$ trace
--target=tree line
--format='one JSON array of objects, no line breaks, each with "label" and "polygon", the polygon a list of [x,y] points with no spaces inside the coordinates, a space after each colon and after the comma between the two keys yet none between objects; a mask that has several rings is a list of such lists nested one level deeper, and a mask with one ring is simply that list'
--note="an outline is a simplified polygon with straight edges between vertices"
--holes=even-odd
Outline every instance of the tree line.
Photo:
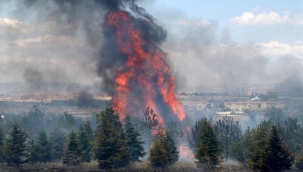
[{"label": "tree line", "polygon": [[[18,167],[25,163],[30,163],[61,162],[67,165],[78,165],[83,162],[89,162],[96,159],[99,169],[115,169],[125,167],[134,162],[141,161],[140,159],[146,155],[144,148],[144,142],[142,141],[140,132],[136,129],[128,115],[123,121],[119,121],[119,117],[111,108],[107,108],[97,115],[97,127],[94,131],[89,120],[81,123],[77,130],[72,130],[68,134],[64,128],[54,128],[49,134],[43,130],[40,132],[36,139],[29,137],[25,130],[15,120],[11,125],[7,133],[0,129],[0,162],[4,162],[10,165],[14,165]],[[156,134],[152,149],[151,147],[148,159],[153,168],[164,167],[178,161],[179,156],[176,143],[169,133],[164,132],[160,135]]]},{"label": "tree line", "polygon": [[[26,116],[22,116],[19,120],[15,120],[6,127],[0,127],[0,162],[10,165],[14,165],[18,167],[25,163],[61,162],[67,165],[78,165],[84,162],[97,161],[99,169],[113,169],[124,168],[135,162],[142,161],[145,156],[149,165],[156,170],[158,168],[164,168],[173,164],[179,161],[178,138],[185,136],[184,131],[182,132],[179,125],[172,122],[167,125],[166,129],[160,127],[153,109],[147,108],[144,112],[142,118],[132,118],[127,115],[123,121],[119,121],[119,115],[114,112],[112,108],[107,108],[95,116],[96,127],[92,126],[92,122],[88,120],[79,121],[66,112],[56,119],[56,123],[51,130],[43,130],[48,127],[48,122],[53,120],[46,115],[41,108],[34,106]],[[219,120],[215,121],[205,118],[199,119],[191,129],[188,138],[196,160],[197,160],[197,166],[209,170],[213,169],[224,160],[232,159],[236,161],[240,164],[255,171],[283,171],[291,168],[294,162],[297,168],[303,169],[303,151],[300,146],[303,142],[303,128],[300,124],[297,119],[289,118],[284,118],[285,114],[281,109],[271,108],[265,115],[269,118],[253,128],[247,128],[243,133],[240,124],[231,117],[226,116]],[[142,136],[143,132],[147,132],[149,136]],[[144,150],[147,146],[148,150]]]},{"label": "tree line", "polygon": [[303,151],[302,147],[303,139],[303,128],[298,120],[287,116],[283,110],[275,108],[270,108],[265,114],[266,118],[253,128],[247,128],[243,133],[241,129],[241,125],[231,117],[226,116],[217,121],[212,121],[205,118],[198,120],[192,130],[192,135],[190,139],[192,146],[195,150],[195,157],[203,168],[213,168],[225,159],[225,161],[232,159],[243,165],[243,166],[255,171],[275,171],[275,172],[287,170],[292,168],[292,165],[301,170],[303,169]]}]

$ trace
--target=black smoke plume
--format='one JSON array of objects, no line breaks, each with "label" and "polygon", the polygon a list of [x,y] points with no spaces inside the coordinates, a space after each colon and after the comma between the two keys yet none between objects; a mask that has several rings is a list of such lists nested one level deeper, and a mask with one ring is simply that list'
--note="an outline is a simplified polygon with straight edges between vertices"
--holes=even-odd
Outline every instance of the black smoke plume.
[{"label": "black smoke plume", "polygon": [[85,38],[93,50],[90,55],[94,57],[82,57],[93,59],[97,65],[95,67],[96,75],[102,78],[102,88],[111,95],[113,92],[113,80],[116,74],[116,69],[124,63],[126,59],[122,57],[116,50],[115,40],[113,35],[114,31],[110,29],[103,29],[105,15],[108,11],[121,9],[126,10],[130,10],[129,12],[135,20],[135,24],[140,30],[144,39],[152,42],[152,44],[157,45],[161,44],[165,39],[167,34],[165,30],[160,26],[156,24],[155,19],[142,8],[135,4],[136,0],[95,0],[91,1],[73,0],[52,0],[48,1],[30,0],[25,0],[18,3],[18,11],[16,11],[16,16],[23,17],[27,15],[27,11],[34,11],[36,12],[34,16],[35,20],[44,22],[49,21],[54,21],[60,25],[70,26],[68,30],[64,28],[58,31],[60,34],[73,35],[78,34],[79,30],[84,33]]}]

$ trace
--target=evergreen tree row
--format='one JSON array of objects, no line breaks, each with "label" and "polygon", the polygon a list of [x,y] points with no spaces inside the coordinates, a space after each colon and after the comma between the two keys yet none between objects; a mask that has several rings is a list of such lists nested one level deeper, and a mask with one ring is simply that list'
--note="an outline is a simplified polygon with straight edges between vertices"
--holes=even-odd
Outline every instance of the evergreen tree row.
[{"label": "evergreen tree row", "polygon": [[240,141],[232,143],[230,146],[231,157],[240,163],[252,169],[252,170],[264,172],[269,171],[277,172],[284,171],[290,169],[294,161],[294,156],[290,153],[288,149],[285,145],[282,138],[279,130],[277,126],[273,125],[269,122],[263,120],[257,127],[252,130],[248,128],[243,136]]},{"label": "evergreen tree row", "polygon": [[[36,141],[32,139],[28,139],[27,133],[24,131],[18,123],[14,122],[8,132],[7,138],[2,130],[0,130],[0,158],[1,162],[5,162],[9,165],[15,165],[19,168],[19,165],[26,163],[49,162],[54,161],[59,161],[63,158],[63,163],[76,165],[80,162],[89,162],[92,157],[92,148],[91,143],[93,139],[93,132],[89,121],[81,125],[79,129],[78,134],[72,131],[69,136],[69,140],[66,146],[66,134],[59,128],[51,132],[49,138],[46,133],[43,129],[40,133]],[[77,152],[77,159],[71,163],[69,160],[70,152],[74,152],[69,149],[73,149],[82,150]],[[74,142],[72,142],[76,140],[76,149]]]},{"label": "evergreen tree row", "polygon": [[[212,169],[222,160],[222,156],[229,157],[233,159],[255,171],[267,172],[268,171],[278,172],[290,169],[294,161],[294,156],[289,151],[285,143],[289,143],[291,141],[284,142],[279,129],[282,126],[277,126],[267,121],[261,122],[256,128],[252,129],[248,128],[242,136],[240,133],[230,133],[230,131],[237,131],[239,125],[224,117],[222,121],[218,120],[215,124],[203,117],[201,120],[197,121],[195,126],[192,128],[193,142],[195,146],[195,157],[198,161],[199,166],[208,169]],[[296,158],[296,167],[303,170],[303,153],[300,153]],[[218,138],[225,138],[220,142]],[[219,134],[215,131],[222,130]]]},{"label": "evergreen tree row", "polygon": [[[129,115],[125,117],[124,124],[124,130],[122,122],[120,122],[119,117],[111,108],[106,108],[106,110],[102,112],[98,115],[98,120],[99,124],[96,130],[95,135],[94,146],[95,158],[98,162],[99,168],[104,169],[114,169],[124,167],[128,165],[133,162],[139,161],[146,154],[143,147],[144,142],[141,139],[139,132],[135,130],[135,126],[131,123]],[[159,136],[155,139],[152,147],[150,150],[149,161],[151,166],[156,168],[160,167],[164,167],[172,164],[178,161],[179,155],[178,149],[174,140],[171,135],[168,133],[164,136]]]},{"label": "evergreen tree row", "polygon": [[[29,137],[28,135],[17,122],[13,122],[7,134],[0,129],[0,162],[5,162],[9,165],[15,165],[18,167],[25,163],[41,163],[59,161],[67,165],[78,165],[82,162],[89,162],[92,160],[96,160],[100,169],[115,169],[127,166],[133,162],[139,161],[146,153],[143,148],[144,143],[141,139],[140,133],[136,130],[128,115],[122,123],[117,113],[116,115],[112,108],[107,108],[97,115],[98,126],[94,132],[89,121],[87,121],[79,126],[78,131],[72,131],[68,134],[64,128],[56,128],[48,134],[43,129],[36,137]],[[156,167],[163,167],[174,163],[178,161],[179,155],[178,149],[174,140],[171,134],[168,133],[159,140],[155,140],[153,147],[150,152],[149,158],[151,166]],[[157,156],[157,141],[160,143],[160,152],[164,153],[164,158]],[[162,162],[160,166],[157,161]]]}]

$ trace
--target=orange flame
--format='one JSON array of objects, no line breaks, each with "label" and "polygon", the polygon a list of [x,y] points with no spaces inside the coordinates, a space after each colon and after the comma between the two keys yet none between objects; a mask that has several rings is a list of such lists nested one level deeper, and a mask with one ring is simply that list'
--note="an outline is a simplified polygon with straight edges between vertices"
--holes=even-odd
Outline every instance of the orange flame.
[{"label": "orange flame", "polygon": [[194,155],[192,151],[191,152],[191,148],[190,150],[187,146],[181,145],[179,147],[179,155],[181,158],[185,158],[194,159]]},{"label": "orange flame", "polygon": [[[159,50],[155,50],[151,51],[150,49],[156,49],[154,45],[148,41],[144,40],[132,17],[127,12],[120,10],[115,11],[111,11],[107,14],[106,19],[105,27],[112,27],[115,31],[117,47],[117,51],[125,56],[126,60],[124,66],[121,68],[117,69],[117,74],[115,78],[115,88],[116,92],[113,96],[113,102],[112,106],[115,111],[120,114],[120,118],[123,119],[126,113],[136,113],[141,112],[143,108],[149,107],[153,109],[157,115],[157,119],[162,126],[164,126],[164,121],[163,117],[159,112],[159,108],[156,102],[157,97],[161,96],[165,105],[169,107],[173,114],[177,115],[179,120],[183,121],[185,117],[185,112],[183,107],[175,95],[175,84],[174,77],[172,77],[170,68],[165,61],[165,53]],[[139,100],[133,95],[137,90],[144,94]]]}]

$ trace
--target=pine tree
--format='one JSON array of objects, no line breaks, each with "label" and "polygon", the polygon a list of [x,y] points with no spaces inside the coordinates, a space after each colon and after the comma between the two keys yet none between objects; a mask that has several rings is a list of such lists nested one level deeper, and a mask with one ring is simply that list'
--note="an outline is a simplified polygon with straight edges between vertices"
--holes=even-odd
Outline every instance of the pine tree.
[{"label": "pine tree", "polygon": [[192,147],[196,147],[195,146],[198,141],[198,138],[200,134],[201,129],[204,123],[203,124],[203,119],[199,119],[201,120],[196,121],[196,123],[194,127],[193,126],[191,130],[192,134],[192,137],[190,141],[191,141],[190,143]]},{"label": "pine tree", "polygon": [[165,149],[161,143],[160,139],[154,139],[153,145],[152,146],[150,150],[150,154],[148,159],[151,166],[155,168],[155,170],[159,167],[163,168],[167,166],[169,162],[168,163],[168,158],[167,153]]},{"label": "pine tree", "polygon": [[248,163],[247,161],[249,157],[249,149],[253,140],[252,135],[253,131],[249,128],[248,127],[245,131],[245,132],[240,141],[231,143],[231,144],[229,147],[230,157],[237,161],[241,164],[247,167],[248,167]]},{"label": "pine tree", "polygon": [[263,171],[269,170],[268,169],[266,164],[268,157],[268,152],[269,142],[267,136],[268,138],[268,127],[267,123],[261,122],[261,124],[257,127],[255,132],[252,137],[253,137],[253,141],[252,144],[249,149],[249,154],[248,163],[250,168],[254,170]]},{"label": "pine tree", "polygon": [[91,143],[93,140],[93,133],[92,128],[89,121],[84,122],[86,123],[80,125],[78,133],[79,147],[81,159],[82,162],[90,162],[92,158],[92,154],[91,153],[92,149],[92,145]]},{"label": "pine tree", "polygon": [[300,150],[299,154],[296,155],[295,160],[295,165],[299,170],[303,170],[303,145],[301,145],[301,152]]},{"label": "pine tree", "polygon": [[39,134],[38,139],[38,141],[36,145],[37,149],[37,154],[39,163],[40,162],[47,162],[51,160],[51,146],[48,139],[46,132],[44,130]]},{"label": "pine tree", "polygon": [[295,161],[295,165],[299,170],[303,170],[303,153],[302,152],[296,156]]},{"label": "pine tree", "polygon": [[278,124],[283,122],[287,120],[287,116],[283,111],[282,109],[274,107],[269,108],[271,109],[267,109],[267,111],[264,115],[268,118],[268,121],[271,121],[273,124],[278,125]]},{"label": "pine tree", "polygon": [[279,132],[276,126],[272,126],[269,136],[268,154],[268,158],[266,162],[266,167],[267,165],[268,169],[267,171],[279,172],[284,171],[290,169],[291,166],[293,162],[293,158],[286,147],[283,145],[282,140],[279,135]]},{"label": "pine tree", "polygon": [[54,129],[50,134],[49,141],[50,139],[51,151],[51,157],[52,161],[59,161],[61,158],[64,152],[64,150],[67,138],[66,134],[64,133],[62,128],[54,128]]},{"label": "pine tree", "polygon": [[199,163],[206,166],[208,168],[212,168],[216,166],[219,162],[219,154],[220,156],[219,144],[213,129],[211,122],[209,121],[205,118],[203,118],[202,121],[202,125],[198,138],[196,145],[196,149],[195,156]]},{"label": "pine tree", "polygon": [[179,152],[175,142],[173,138],[171,133],[166,133],[166,134],[161,143],[162,143],[164,149],[166,150],[168,159],[168,164],[173,164],[178,161],[179,157]]},{"label": "pine tree", "polygon": [[234,120],[232,117],[224,116],[222,120],[219,120],[215,123],[214,128],[215,132],[221,147],[221,151],[222,149],[225,156],[226,161],[229,155],[229,150],[228,148],[231,143],[239,141],[241,139],[242,133],[241,127],[238,121],[234,121]]},{"label": "pine tree", "polygon": [[26,134],[16,122],[15,121],[12,125],[10,130],[8,134],[9,135],[8,138],[5,139],[4,144],[4,153],[6,162],[11,165],[13,164],[17,166],[18,167],[25,162],[27,158],[26,155],[27,155],[26,150],[26,140],[27,136]]},{"label": "pine tree", "polygon": [[125,142],[125,138],[122,126],[122,124],[119,120],[119,115],[115,114],[112,108],[106,108],[106,110],[101,112],[97,117],[99,124],[95,133],[94,150],[95,148],[95,158],[98,160],[99,168],[104,169],[111,169],[123,167],[130,163],[130,157]]},{"label": "pine tree", "polygon": [[34,140],[30,140],[32,141],[29,141],[28,145],[28,149],[27,147],[29,153],[27,162],[32,163],[38,162],[39,160],[37,146]]},{"label": "pine tree", "polygon": [[39,106],[37,105],[33,105],[30,109],[30,110],[26,115],[22,116],[22,120],[21,125],[27,132],[29,138],[32,139],[37,139],[38,136],[41,131],[41,129],[47,124],[47,120],[46,114],[43,109]]},{"label": "pine tree", "polygon": [[291,154],[299,154],[297,153],[301,152],[301,143],[303,143],[303,128],[300,124],[300,123],[297,119],[289,117],[288,120],[283,123],[278,125],[278,129],[281,131],[280,135],[283,140],[283,142],[287,147]]},{"label": "pine tree", "polygon": [[4,136],[5,138],[4,133],[0,127],[0,161],[1,163],[4,159],[4,154],[3,156],[4,151],[3,153],[4,138]]},{"label": "pine tree", "polygon": [[125,143],[128,150],[130,154],[131,161],[139,161],[139,158],[144,156],[146,154],[144,151],[143,145],[144,143],[140,138],[140,133],[137,131],[135,129],[133,125],[130,120],[130,116],[126,116],[125,121]]},{"label": "pine tree", "polygon": [[63,164],[72,165],[79,165],[80,163],[80,158],[79,143],[77,139],[77,134],[73,131],[69,134],[69,138],[63,155]]}]

